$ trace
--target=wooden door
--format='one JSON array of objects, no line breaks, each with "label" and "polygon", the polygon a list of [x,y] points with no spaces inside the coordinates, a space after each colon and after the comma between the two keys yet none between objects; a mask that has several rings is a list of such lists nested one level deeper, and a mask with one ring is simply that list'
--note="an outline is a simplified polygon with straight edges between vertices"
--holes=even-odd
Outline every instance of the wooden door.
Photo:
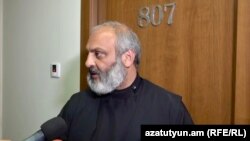
[{"label": "wooden door", "polygon": [[[85,46],[88,38],[89,30],[92,26],[107,20],[115,20],[126,24],[134,30],[138,35],[141,41],[142,47],[142,58],[139,71],[143,77],[173,92],[182,96],[185,103],[193,118],[195,123],[200,124],[228,124],[233,123],[234,103],[234,94],[235,60],[235,53],[234,55],[236,40],[234,39],[236,26],[236,0],[95,0],[91,1],[87,0],[82,0],[82,35],[81,66],[81,88],[86,88],[86,71],[84,64],[86,57]],[[150,21],[148,25],[142,28],[138,24],[139,14],[141,8],[144,10],[140,13],[145,16],[149,12]],[[173,3],[177,6],[173,12],[173,24],[167,24],[172,7],[165,5]],[[160,14],[163,9],[163,14],[162,21],[159,23]],[[145,25],[148,21],[144,19],[141,24]]]},{"label": "wooden door", "polygon": [[235,100],[234,123],[237,124],[250,124],[250,73],[249,75],[250,69],[250,58],[249,60],[250,46],[250,17],[249,15],[250,11],[249,6],[250,8],[250,1],[248,0],[239,0],[237,6],[238,4],[237,21],[237,36],[236,65],[236,71]]}]

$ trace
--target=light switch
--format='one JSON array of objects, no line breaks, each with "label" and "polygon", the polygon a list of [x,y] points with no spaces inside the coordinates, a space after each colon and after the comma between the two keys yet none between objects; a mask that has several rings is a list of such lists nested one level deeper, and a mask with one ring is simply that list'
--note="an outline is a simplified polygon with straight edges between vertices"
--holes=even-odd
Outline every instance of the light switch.
[{"label": "light switch", "polygon": [[51,68],[51,77],[54,78],[60,78],[61,72],[61,68],[60,63],[52,63],[51,66],[50,70]]}]

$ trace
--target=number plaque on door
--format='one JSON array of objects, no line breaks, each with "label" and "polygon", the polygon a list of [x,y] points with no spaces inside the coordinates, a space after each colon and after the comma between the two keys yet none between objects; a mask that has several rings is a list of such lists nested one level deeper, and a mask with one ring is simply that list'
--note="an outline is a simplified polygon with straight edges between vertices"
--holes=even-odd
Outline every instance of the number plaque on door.
[{"label": "number plaque on door", "polygon": [[[147,27],[150,23],[154,26],[157,26],[161,24],[164,18],[164,14],[168,11],[169,11],[168,19],[167,20],[167,24],[170,25],[173,23],[173,15],[175,10],[176,4],[177,3],[170,3],[161,5],[160,4],[149,7],[148,6],[140,8],[139,10],[138,19],[138,25],[143,28],[143,27]],[[156,16],[157,15],[159,16]]]}]

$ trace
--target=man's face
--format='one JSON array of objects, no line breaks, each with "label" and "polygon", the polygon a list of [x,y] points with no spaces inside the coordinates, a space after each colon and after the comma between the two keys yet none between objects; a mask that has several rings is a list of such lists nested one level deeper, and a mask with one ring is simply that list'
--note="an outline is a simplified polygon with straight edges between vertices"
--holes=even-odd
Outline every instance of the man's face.
[{"label": "man's face", "polygon": [[120,57],[116,56],[115,43],[116,37],[114,33],[111,29],[107,28],[103,28],[93,33],[92,34],[89,39],[86,47],[89,53],[85,64],[86,66],[89,70],[87,77],[88,84],[90,88],[98,94],[106,94],[112,91],[118,87],[122,82],[126,76],[126,72],[125,68],[122,63]]}]

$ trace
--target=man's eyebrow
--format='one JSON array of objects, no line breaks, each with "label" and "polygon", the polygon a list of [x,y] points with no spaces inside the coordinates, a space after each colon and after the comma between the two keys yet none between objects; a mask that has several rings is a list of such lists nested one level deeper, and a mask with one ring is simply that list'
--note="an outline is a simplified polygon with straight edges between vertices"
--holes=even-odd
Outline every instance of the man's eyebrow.
[{"label": "man's eyebrow", "polygon": [[86,49],[91,52],[96,51],[107,52],[105,50],[99,47],[95,47],[97,48]]}]

